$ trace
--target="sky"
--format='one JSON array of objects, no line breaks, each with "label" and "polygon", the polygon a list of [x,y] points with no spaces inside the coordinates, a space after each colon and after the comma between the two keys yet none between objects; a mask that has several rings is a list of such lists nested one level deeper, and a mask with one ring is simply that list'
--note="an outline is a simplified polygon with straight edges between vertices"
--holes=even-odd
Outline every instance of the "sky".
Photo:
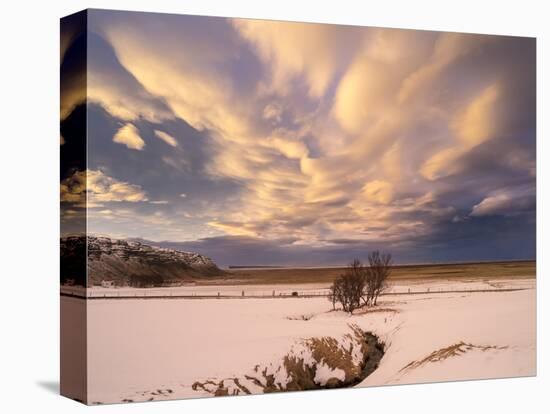
[{"label": "sky", "polygon": [[[69,83],[62,92],[62,148],[76,138],[63,135],[63,124],[69,124],[84,104],[87,116],[88,157],[85,169],[74,168],[61,179],[62,221],[68,225],[84,213],[87,199],[88,232],[119,238],[133,238],[208,255],[221,265],[342,265],[375,249],[392,252],[397,263],[527,259],[535,258],[536,121],[535,116],[535,40],[529,38],[160,14],[92,10],[88,12],[86,93],[75,93]],[[62,40],[62,60],[70,55],[75,42]]]}]

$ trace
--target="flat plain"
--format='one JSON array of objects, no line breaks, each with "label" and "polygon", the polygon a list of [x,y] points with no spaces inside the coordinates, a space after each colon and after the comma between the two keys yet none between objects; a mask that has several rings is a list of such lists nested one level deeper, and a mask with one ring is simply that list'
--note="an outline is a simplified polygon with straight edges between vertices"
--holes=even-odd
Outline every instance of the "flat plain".
[{"label": "flat plain", "polygon": [[[534,278],[536,271],[536,261],[509,261],[503,262],[455,263],[447,264],[395,265],[389,278],[390,282],[406,280],[456,280],[479,279]],[[229,269],[224,276],[200,279],[195,282],[199,285],[217,284],[224,285],[237,285],[241,284],[252,285],[305,284],[311,283],[316,284],[329,284],[340,275],[345,272],[345,267],[312,267],[310,268],[249,268]]]}]

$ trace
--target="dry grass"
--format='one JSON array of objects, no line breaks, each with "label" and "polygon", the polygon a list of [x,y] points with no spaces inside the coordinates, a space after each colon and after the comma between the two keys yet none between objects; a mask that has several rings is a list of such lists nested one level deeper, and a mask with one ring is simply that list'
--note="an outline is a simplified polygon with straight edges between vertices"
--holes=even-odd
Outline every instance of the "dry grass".
[{"label": "dry grass", "polygon": [[[374,335],[362,331],[355,325],[350,325],[351,332],[345,336],[347,346],[332,337],[311,338],[304,340],[306,353],[312,357],[306,362],[302,355],[290,352],[282,358],[282,365],[273,370],[273,366],[255,366],[252,375],[244,375],[243,381],[257,387],[264,393],[287,391],[295,391],[352,386],[359,382],[376,369],[384,351],[384,347]],[[237,378],[230,378],[221,380],[209,380],[202,382],[195,382],[192,387],[195,391],[202,390],[215,396],[248,394],[252,392]],[[329,379],[321,385],[316,378],[318,367],[323,364],[333,370],[340,369],[346,374],[343,380],[335,377]],[[279,373],[285,373],[283,377],[287,378],[284,384],[276,382],[276,377],[280,377]]]},{"label": "dry grass", "polygon": [[243,394],[247,395],[252,394],[248,388],[241,384],[239,378],[229,378],[227,379],[223,379],[217,382],[212,380],[208,380],[203,382],[198,382],[193,383],[192,388],[194,391],[201,390],[205,391],[215,396],[219,396],[238,395]]},{"label": "dry grass", "polygon": [[352,314],[357,315],[363,315],[375,313],[393,313],[391,314],[399,313],[400,311],[396,309],[390,308],[384,307],[386,308],[370,307],[364,307],[362,308],[357,310]]},{"label": "dry grass", "polygon": [[289,316],[285,319],[289,320],[302,321],[308,321],[314,317],[316,315],[312,314],[307,314],[303,315],[293,316]]},{"label": "dry grass", "polygon": [[296,391],[318,389],[319,387],[315,381],[316,371],[317,370],[316,365],[310,365],[305,363],[304,359],[294,356],[286,355],[283,360],[283,364],[290,378],[290,379],[284,387],[280,386],[281,390],[288,391]]},{"label": "dry grass", "polygon": [[[389,279],[390,281],[403,280],[435,279],[444,280],[459,280],[468,279],[475,280],[509,278],[525,279],[530,278],[535,278],[536,272],[536,261],[518,261],[516,262],[468,263],[458,264],[417,265],[395,266]],[[197,284],[235,285],[244,284],[254,284],[261,285],[266,284],[331,283],[344,272],[345,268],[294,268],[242,269],[232,269],[226,272],[223,277],[210,277],[206,280],[197,280]]]},{"label": "dry grass", "polygon": [[[253,368],[255,372],[260,374],[260,377],[256,377],[251,375],[245,375],[244,377],[255,385],[262,389],[263,393],[268,393],[281,391],[285,391],[284,387],[279,383],[275,383],[275,373],[268,373],[268,367],[264,367],[264,369],[260,371],[260,367],[261,366],[257,365]],[[280,371],[281,367],[279,367],[276,372]]]},{"label": "dry grass", "polygon": [[447,359],[453,357],[462,355],[469,351],[476,349],[484,352],[490,350],[506,349],[508,346],[483,346],[466,343],[462,341],[452,345],[435,351],[430,354],[421,360],[417,361],[413,361],[401,369],[400,372],[416,368],[429,363],[439,362]]}]

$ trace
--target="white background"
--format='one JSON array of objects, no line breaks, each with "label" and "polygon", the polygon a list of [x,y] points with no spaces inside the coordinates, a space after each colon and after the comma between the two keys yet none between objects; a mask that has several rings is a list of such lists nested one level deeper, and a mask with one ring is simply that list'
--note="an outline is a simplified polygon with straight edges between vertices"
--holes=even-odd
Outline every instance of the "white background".
[{"label": "white background", "polygon": [[[548,125],[548,117],[549,20],[544,1],[434,0],[333,1],[324,4],[317,1],[173,0],[94,1],[66,0],[32,2],[11,0],[4,1],[0,17],[0,287],[0,410],[7,413],[22,412],[82,412],[87,409],[103,413],[250,412],[275,413],[308,412],[376,412],[391,413],[400,410],[410,413],[489,413],[548,412],[550,388],[548,326],[548,260],[543,251],[549,230],[544,208],[548,211],[549,190],[541,185],[548,179],[549,154],[542,136]],[[533,378],[345,390],[119,405],[88,408],[57,395],[59,330],[58,325],[58,212],[58,123],[59,17],[87,7],[111,8],[165,12],[339,23],[389,27],[412,28],[533,36],[538,37],[538,299],[538,376]]]}]

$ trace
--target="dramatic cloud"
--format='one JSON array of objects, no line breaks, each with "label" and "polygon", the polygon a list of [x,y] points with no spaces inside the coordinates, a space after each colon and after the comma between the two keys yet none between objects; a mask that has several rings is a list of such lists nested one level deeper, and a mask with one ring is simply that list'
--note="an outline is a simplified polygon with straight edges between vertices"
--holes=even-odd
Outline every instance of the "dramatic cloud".
[{"label": "dramatic cloud", "polygon": [[135,122],[142,118],[152,122],[159,122],[175,118],[172,112],[163,101],[147,91],[140,82],[121,65],[116,55],[105,41],[97,35],[91,34],[88,38],[88,53],[95,58],[88,61],[87,93],[89,102],[99,104],[113,116],[122,120]]},{"label": "dramatic cloud", "polygon": [[495,118],[495,112],[494,108],[499,94],[499,89],[497,84],[492,84],[486,88],[468,104],[464,111],[458,114],[452,122],[451,127],[455,132],[458,143],[435,154],[424,163],[420,170],[421,174],[427,179],[432,180],[457,172],[457,168],[455,165],[456,160],[474,147],[493,137],[496,129],[495,126],[499,121]]},{"label": "dramatic cloud", "polygon": [[83,206],[93,207],[100,206],[107,202],[133,202],[147,201],[147,195],[140,186],[127,183],[105,175],[102,171],[92,170],[77,171],[71,176],[61,182],[61,202],[69,202],[78,203]]},{"label": "dramatic cloud", "polygon": [[470,216],[476,217],[496,215],[509,216],[516,215],[524,212],[533,210],[536,204],[535,195],[532,189],[520,188],[521,189],[509,190],[503,190],[497,191],[485,198],[479,203],[473,206]]},{"label": "dramatic cloud", "polygon": [[[220,69],[223,64],[238,59],[236,45],[231,42],[230,26],[223,30],[223,26],[218,25],[222,31],[218,30],[208,34],[196,24],[182,25],[177,16],[114,13],[94,20],[92,26],[110,42],[120,63],[148,92],[152,96],[159,97],[173,113],[198,129],[210,128],[227,132],[237,136],[247,131],[239,113],[240,100],[236,99],[232,80]],[[163,115],[156,112],[148,118],[158,119]],[[131,106],[140,108],[139,100]],[[94,11],[99,16],[103,13]]]},{"label": "dramatic cloud", "polygon": [[350,67],[340,82],[337,92],[334,110],[335,116],[345,130],[353,134],[357,134],[365,131],[367,127],[383,117],[393,97],[398,81],[392,74],[391,67],[375,60],[366,55],[360,57]]},{"label": "dramatic cloud", "polygon": [[177,147],[178,143],[176,139],[170,135],[165,132],[159,130],[155,130],[154,133],[157,137],[173,147]]},{"label": "dramatic cloud", "polygon": [[137,150],[141,150],[144,148],[145,144],[144,140],[140,137],[138,129],[132,124],[128,123],[121,127],[113,137],[113,142],[125,145],[131,149]]},{"label": "dramatic cloud", "polygon": [[85,17],[81,14],[76,14],[65,19],[62,27],[60,51],[61,53],[61,66],[60,70],[63,75],[60,81],[60,115],[61,121],[67,119],[76,107],[86,102],[87,96],[86,86],[87,78],[87,34],[85,30],[86,25],[83,20]]},{"label": "dramatic cloud", "polygon": [[237,19],[232,22],[241,35],[253,45],[259,56],[270,70],[271,80],[270,90],[280,94],[288,94],[291,81],[300,74],[305,77],[310,95],[317,97],[323,95],[340,65],[345,64],[346,59],[352,53],[354,47],[360,47],[361,43],[352,47],[353,42],[357,40],[358,28],[329,25],[321,25],[275,21],[245,20]]},{"label": "dramatic cloud", "polygon": [[455,33],[441,33],[437,38],[431,54],[421,66],[407,75],[403,81],[398,96],[399,102],[403,103],[413,98],[423,88],[432,88],[434,80],[441,76],[443,72],[462,57],[466,56],[470,53],[475,53],[479,51],[484,42],[488,41],[491,37],[487,36],[472,35]]},{"label": "dramatic cloud", "polygon": [[388,182],[377,180],[366,183],[362,190],[367,199],[375,201],[384,204],[388,204],[392,201],[393,197],[393,185]]},{"label": "dramatic cloud", "polygon": [[[532,39],[479,35],[280,22],[99,11],[90,12],[90,105],[101,108],[94,128],[121,146],[103,142],[90,156],[93,168],[135,183],[151,202],[133,204],[131,212],[108,205],[109,214],[96,214],[91,222],[98,232],[122,234],[154,240],[197,241],[197,248],[213,249],[222,244],[268,246],[288,256],[300,246],[302,254],[325,254],[333,260],[369,246],[384,246],[412,258],[419,249],[431,249],[445,259],[451,249],[467,257],[475,257],[475,228],[494,228],[494,234],[513,236],[526,247],[534,244],[524,240],[534,235],[519,229],[534,218],[535,132],[535,45]],[[135,214],[138,227],[132,225],[130,215]],[[460,247],[466,239],[473,249]]]}]

